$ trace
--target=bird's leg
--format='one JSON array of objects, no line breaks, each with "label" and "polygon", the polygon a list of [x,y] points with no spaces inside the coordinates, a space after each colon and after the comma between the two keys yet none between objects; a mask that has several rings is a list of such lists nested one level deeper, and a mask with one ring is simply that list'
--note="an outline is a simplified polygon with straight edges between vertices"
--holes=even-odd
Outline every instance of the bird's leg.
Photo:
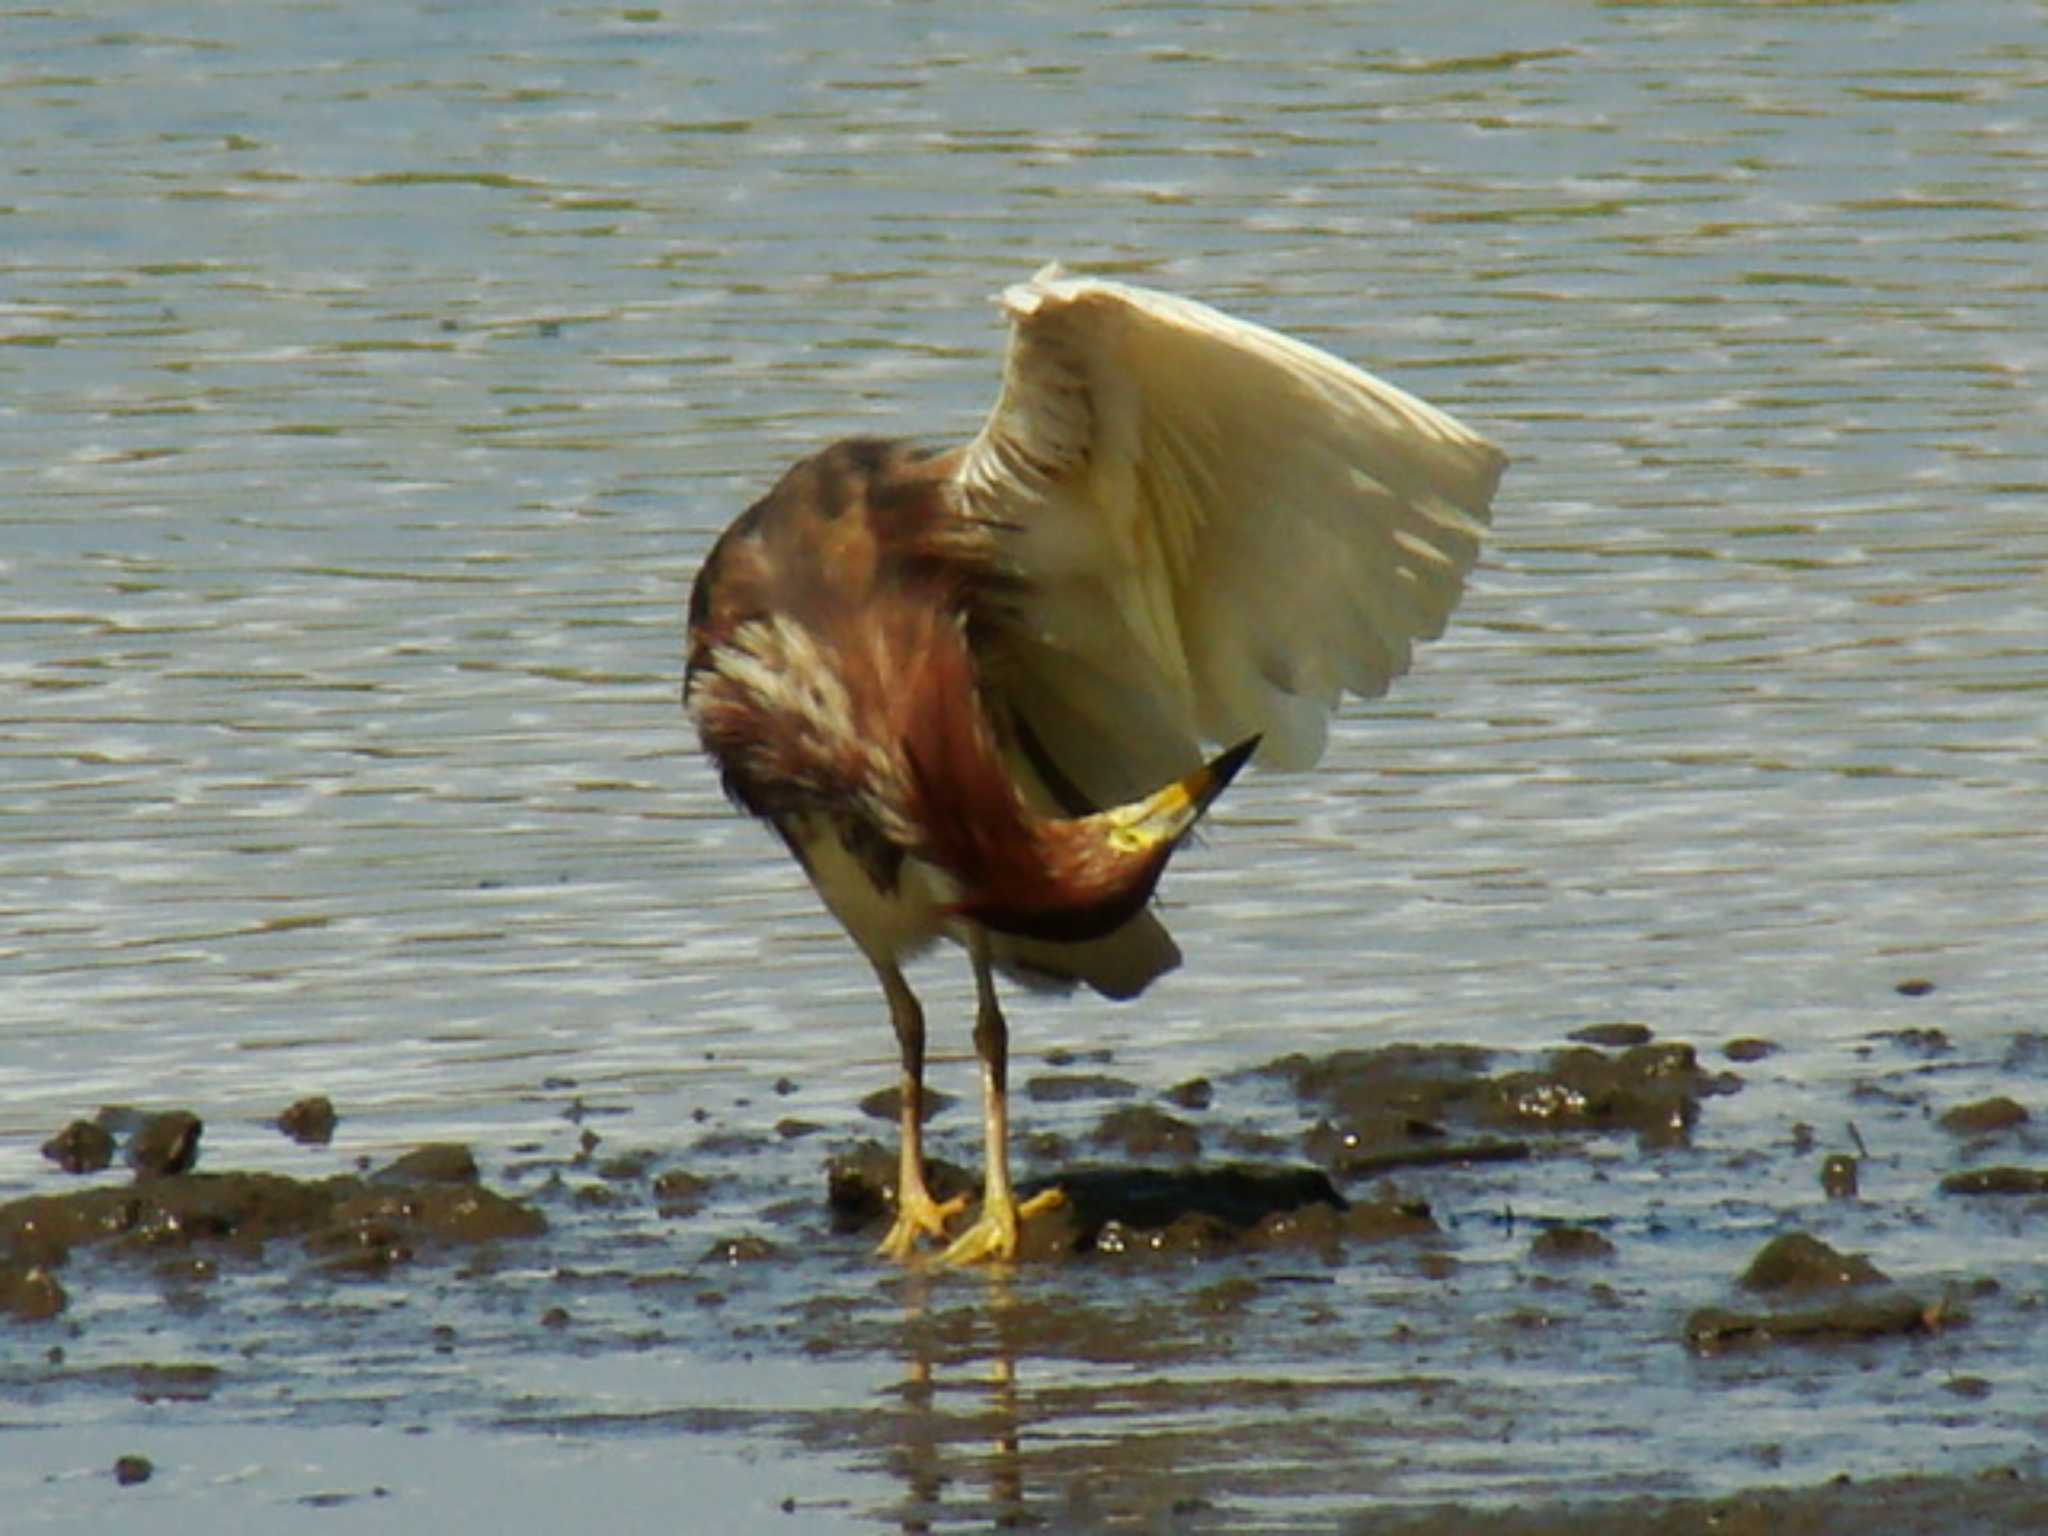
[{"label": "bird's leg", "polygon": [[925,1048],[925,1026],[921,1007],[894,961],[879,958],[873,962],[889,1003],[891,1019],[898,1040],[901,1064],[899,1166],[896,1219],[877,1250],[879,1256],[907,1259],[921,1236],[944,1237],[946,1219],[961,1212],[967,1200],[963,1194],[941,1205],[931,1195],[926,1184],[922,1144],[922,1083]]},{"label": "bird's leg", "polygon": [[983,1203],[976,1221],[941,1254],[941,1261],[950,1264],[1011,1260],[1017,1252],[1021,1218],[1061,1204],[1063,1197],[1057,1189],[1045,1191],[1020,1207],[1011,1188],[1007,1155],[1007,1027],[998,1003],[986,931],[975,925],[970,927],[968,948],[977,984],[978,1004],[974,1041],[982,1067],[986,1153]]}]

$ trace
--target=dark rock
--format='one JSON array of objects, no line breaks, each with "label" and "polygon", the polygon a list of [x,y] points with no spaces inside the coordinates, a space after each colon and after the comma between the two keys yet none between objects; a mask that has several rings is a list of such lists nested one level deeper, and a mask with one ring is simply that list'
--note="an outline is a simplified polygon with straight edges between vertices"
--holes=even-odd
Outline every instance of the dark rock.
[{"label": "dark rock", "polygon": [[131,1486],[147,1482],[153,1474],[153,1464],[147,1457],[135,1454],[126,1454],[117,1458],[113,1466],[113,1475],[120,1486]]},{"label": "dark rock", "polygon": [[1729,1060],[1746,1063],[1758,1061],[1776,1053],[1779,1048],[1775,1043],[1764,1039],[1752,1037],[1742,1037],[1727,1042],[1723,1048],[1724,1053]]}]

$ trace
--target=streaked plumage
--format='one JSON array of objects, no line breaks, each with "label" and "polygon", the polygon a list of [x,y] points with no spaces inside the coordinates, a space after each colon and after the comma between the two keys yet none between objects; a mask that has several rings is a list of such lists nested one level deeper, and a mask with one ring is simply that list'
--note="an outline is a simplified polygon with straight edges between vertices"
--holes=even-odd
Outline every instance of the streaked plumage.
[{"label": "streaked plumage", "polygon": [[[1010,1257],[1018,1223],[1006,1170],[1005,1036],[992,973],[1130,997],[1180,955],[1146,904],[1170,854],[1250,752],[1278,767],[1311,766],[1342,693],[1379,694],[1408,664],[1413,642],[1439,634],[1474,559],[1504,458],[1445,414],[1319,350],[1181,298],[1047,270],[1002,296],[1013,328],[1000,399],[973,442],[937,456],[898,442],[850,439],[798,464],[719,539],[692,593],[685,702],[735,801],[773,824],[878,973],[902,1049],[904,1098],[900,1210],[882,1250],[903,1257],[951,1216],[925,1193],[919,1122],[925,1026],[900,961],[940,936],[966,946],[977,977],[989,1160],[981,1219],[945,1251],[951,1261]],[[1203,768],[1203,741],[1240,744]]]}]

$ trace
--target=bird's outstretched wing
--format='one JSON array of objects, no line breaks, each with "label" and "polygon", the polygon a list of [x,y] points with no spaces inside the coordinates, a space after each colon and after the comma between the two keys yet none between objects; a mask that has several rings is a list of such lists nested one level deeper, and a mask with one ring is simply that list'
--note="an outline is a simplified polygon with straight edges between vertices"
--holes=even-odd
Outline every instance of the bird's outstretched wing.
[{"label": "bird's outstretched wing", "polygon": [[1413,642],[1439,634],[1471,568],[1505,458],[1496,448],[1441,411],[1316,348],[1185,299],[1118,283],[1068,277],[1051,266],[1001,296],[1012,326],[1001,396],[980,433],[961,453],[954,480],[967,513],[990,524],[1017,583],[1013,617],[990,656],[989,684],[1003,694],[1049,768],[1098,805],[1128,800],[1188,770],[1201,744],[1263,735],[1260,761],[1301,768],[1321,756],[1329,716],[1345,690],[1373,696],[1408,666]]}]

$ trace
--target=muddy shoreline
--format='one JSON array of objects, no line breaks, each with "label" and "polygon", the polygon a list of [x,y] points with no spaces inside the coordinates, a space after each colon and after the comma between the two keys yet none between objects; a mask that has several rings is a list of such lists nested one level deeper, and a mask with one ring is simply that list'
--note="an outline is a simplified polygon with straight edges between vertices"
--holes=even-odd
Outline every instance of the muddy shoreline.
[{"label": "muddy shoreline", "polygon": [[[1057,1186],[1065,1199],[1027,1227],[1020,1263],[1000,1277],[882,1266],[867,1252],[888,1220],[894,1168],[885,1095],[839,1126],[773,1114],[791,1083],[701,1118],[682,1143],[640,1139],[654,1124],[572,1096],[550,1143],[508,1149],[433,1142],[385,1159],[349,1153],[347,1107],[305,1098],[276,1115],[276,1133],[324,1170],[307,1176],[208,1167],[201,1117],[185,1107],[107,1109],[51,1133],[37,1192],[0,1204],[0,1331],[41,1362],[15,1368],[9,1384],[50,1405],[108,1390],[232,1418],[248,1359],[289,1353],[377,1294],[388,1311],[460,1315],[384,1343],[399,1375],[476,1352],[500,1369],[559,1358],[898,1363],[894,1405],[848,1402],[811,1416],[702,1406],[600,1414],[573,1400],[484,1414],[497,1432],[614,1436],[717,1432],[786,1435],[857,1464],[910,1462],[903,1500],[871,1510],[874,1522],[932,1529],[1003,1513],[1056,1529],[1335,1529],[1360,1533],[2029,1530],[2043,1528],[2042,1467],[2024,1456],[1983,1454],[2037,1338],[2042,1274],[2021,1261],[2047,1178],[2026,1107],[2008,1096],[1951,1093],[1946,1042],[1926,1033],[1873,1040],[1869,1079],[1849,1096],[1864,1121],[1915,1130],[1910,1156],[1785,1121],[1780,1135],[1697,1144],[1781,1059],[1754,1039],[1714,1052],[1604,1025],[1545,1053],[1411,1045],[1279,1057],[1250,1071],[1149,1089],[1105,1060],[1053,1059],[1025,1071],[1027,1191]],[[1902,1481],[1857,1452],[1828,1471],[1824,1444],[1749,1444],[1750,1474],[1657,1451],[1656,1425],[1603,1430],[1600,1395],[1568,1386],[1573,1363],[1664,1375],[1667,1405],[1786,1386],[1848,1422],[1869,1414],[1873,1371],[1908,1416],[1929,1366],[1939,1362],[1928,1460]],[[1632,1465],[1462,1480],[1461,1499],[1420,1497],[1414,1469],[1471,1459],[1491,1435],[1530,1440],[1552,1412],[1590,1447],[1617,1431],[1640,1439]],[[1033,1447],[1072,1415],[1214,1423],[1242,1458],[1190,1475],[1161,1468],[1150,1440],[1105,1438],[1077,1462]],[[162,1356],[109,1363],[97,1347],[123,1327],[114,1299],[154,1294]],[[1933,1266],[1912,1228],[1986,1226],[2007,1242]],[[106,1475],[125,1486],[159,1482],[143,1437]],[[974,1188],[975,1170],[938,1159],[939,1192]],[[1300,1454],[1295,1423],[1336,1437],[1322,1459]],[[1319,1513],[1302,1523],[1258,1516],[1306,1498]],[[971,1114],[951,1110],[962,1131],[939,1146],[971,1149]],[[921,1490],[975,1483],[972,1500]],[[1980,1449],[1943,1456],[1945,1433]]]}]

